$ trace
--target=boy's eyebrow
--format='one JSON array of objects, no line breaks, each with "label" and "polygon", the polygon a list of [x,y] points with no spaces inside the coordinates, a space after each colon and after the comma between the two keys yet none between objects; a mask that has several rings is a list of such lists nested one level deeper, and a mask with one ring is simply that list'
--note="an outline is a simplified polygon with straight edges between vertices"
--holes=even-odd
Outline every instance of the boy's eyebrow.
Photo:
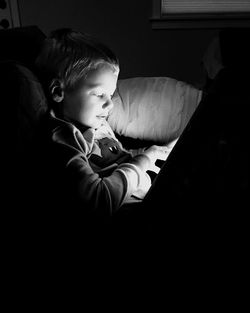
[{"label": "boy's eyebrow", "polygon": [[[103,88],[102,84],[93,84],[89,83],[88,86],[88,88],[92,89],[90,90],[97,88]],[[113,93],[114,94],[117,88],[116,87]],[[105,88],[104,89],[105,91]]]},{"label": "boy's eyebrow", "polygon": [[97,84],[89,83],[87,84],[89,88],[93,89],[94,88],[102,86],[100,85],[102,84]]}]

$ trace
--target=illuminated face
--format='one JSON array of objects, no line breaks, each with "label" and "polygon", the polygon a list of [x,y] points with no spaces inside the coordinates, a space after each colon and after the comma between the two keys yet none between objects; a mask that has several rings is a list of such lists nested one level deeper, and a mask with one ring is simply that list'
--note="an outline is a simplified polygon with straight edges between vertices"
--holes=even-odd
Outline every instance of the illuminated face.
[{"label": "illuminated face", "polygon": [[63,114],[65,118],[76,121],[87,127],[94,128],[100,127],[108,115],[113,106],[112,97],[115,91],[118,77],[118,73],[114,73],[109,66],[102,66],[88,73],[87,77],[82,82],[74,91],[64,92],[63,105]]}]

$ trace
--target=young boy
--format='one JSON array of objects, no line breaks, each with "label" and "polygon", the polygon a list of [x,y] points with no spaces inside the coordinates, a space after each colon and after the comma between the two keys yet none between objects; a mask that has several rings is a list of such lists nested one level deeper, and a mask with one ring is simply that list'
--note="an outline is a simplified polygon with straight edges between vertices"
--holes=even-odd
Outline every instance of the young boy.
[{"label": "young boy", "polygon": [[107,217],[111,216],[118,210],[128,203],[141,202],[151,185],[151,180],[146,171],[160,171],[155,165],[156,159],[165,160],[171,150],[167,147],[154,145],[140,153],[126,151],[117,139],[107,121],[109,113],[113,106],[112,98],[115,92],[119,73],[119,64],[115,55],[105,46],[87,35],[68,29],[60,29],[55,31],[48,37],[40,54],[37,59],[37,66],[49,98],[49,111],[45,119],[43,130],[43,142],[47,144],[43,151],[43,163],[47,162],[46,169],[49,173],[50,193],[64,204],[68,203],[72,206],[73,202],[77,202],[81,210],[92,216]]}]

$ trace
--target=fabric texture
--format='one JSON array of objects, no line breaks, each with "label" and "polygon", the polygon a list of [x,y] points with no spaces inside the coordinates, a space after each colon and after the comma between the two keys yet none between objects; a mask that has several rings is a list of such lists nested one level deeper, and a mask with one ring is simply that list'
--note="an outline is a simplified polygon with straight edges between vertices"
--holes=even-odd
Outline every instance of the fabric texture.
[{"label": "fabric texture", "polygon": [[167,143],[175,138],[179,137],[199,103],[202,96],[202,91],[184,82],[167,77],[135,77],[137,78],[122,79],[118,81],[117,92],[113,99],[114,107],[109,117],[108,121],[112,128],[117,134],[134,138],[138,138],[144,140],[154,140],[163,143]]}]

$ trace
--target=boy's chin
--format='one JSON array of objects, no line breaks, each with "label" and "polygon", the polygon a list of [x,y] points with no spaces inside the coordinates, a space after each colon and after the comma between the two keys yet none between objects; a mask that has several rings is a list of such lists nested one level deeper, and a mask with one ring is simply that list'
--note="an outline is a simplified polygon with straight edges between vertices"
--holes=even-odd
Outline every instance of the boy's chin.
[{"label": "boy's chin", "polygon": [[105,119],[98,119],[98,121],[94,123],[93,124],[93,128],[95,128],[95,129],[100,127],[105,123]]}]

